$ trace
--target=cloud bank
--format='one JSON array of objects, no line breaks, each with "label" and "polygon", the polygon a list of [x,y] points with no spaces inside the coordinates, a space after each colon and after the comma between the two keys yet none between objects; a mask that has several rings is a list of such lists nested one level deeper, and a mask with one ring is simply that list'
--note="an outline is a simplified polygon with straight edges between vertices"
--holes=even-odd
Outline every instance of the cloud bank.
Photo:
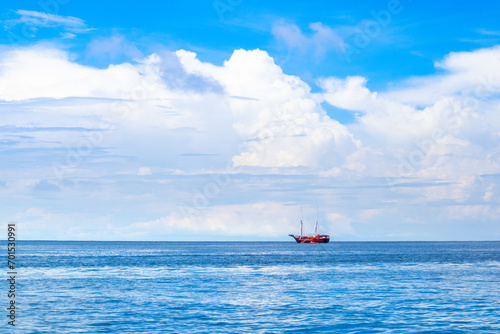
[{"label": "cloud bank", "polygon": [[[0,93],[2,118],[0,143],[5,179],[2,193],[35,198],[37,193],[51,190],[54,196],[65,196],[79,189],[102,189],[95,197],[115,199],[114,206],[135,199],[144,215],[137,215],[117,227],[124,231],[139,226],[150,236],[158,228],[178,234],[184,231],[199,233],[215,232],[233,236],[279,237],[293,226],[296,215],[287,214],[288,206],[303,201],[309,206],[325,207],[324,221],[339,235],[356,236],[370,224],[380,224],[381,216],[396,219],[425,206],[436,206],[432,214],[442,220],[468,218],[485,223],[498,218],[498,176],[500,169],[499,138],[500,48],[496,47],[469,52],[452,53],[436,64],[442,74],[404,80],[398,88],[380,92],[369,91],[365,77],[317,78],[321,92],[315,92],[299,77],[286,74],[264,50],[237,50],[220,66],[201,61],[194,52],[183,50],[153,54],[131,63],[121,63],[100,69],[78,64],[69,53],[58,48],[39,45],[5,49],[0,55]],[[195,215],[181,215],[175,206],[180,202],[193,205],[194,188],[208,184],[210,175],[233,175],[229,185],[221,187]],[[313,43],[315,39],[335,38],[318,25],[315,35],[308,40],[291,26],[276,27],[276,33],[289,43]],[[342,124],[324,110],[322,103],[357,114],[353,124]],[[168,197],[140,188],[147,183],[151,189],[171,184]],[[351,204],[338,198],[340,186],[349,189]],[[17,205],[12,214],[40,210],[33,206],[27,208]],[[356,200],[364,196],[362,187],[378,188],[360,203]],[[304,182],[289,191],[286,183]],[[430,217],[416,214],[415,224]],[[255,175],[252,179],[243,179],[241,175]],[[59,220],[67,216],[53,213]],[[406,211],[397,207],[412,207]]]}]

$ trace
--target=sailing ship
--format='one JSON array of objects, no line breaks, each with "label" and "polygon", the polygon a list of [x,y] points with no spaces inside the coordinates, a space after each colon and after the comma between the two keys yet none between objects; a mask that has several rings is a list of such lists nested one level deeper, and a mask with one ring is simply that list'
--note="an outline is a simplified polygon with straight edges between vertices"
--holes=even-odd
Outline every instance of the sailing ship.
[{"label": "sailing ship", "polygon": [[316,220],[314,231],[313,235],[306,236],[308,235],[303,235],[303,221],[301,218],[300,223],[300,235],[298,236],[291,234],[288,235],[292,237],[296,240],[297,243],[328,243],[330,240],[330,236],[325,234],[319,234],[318,231],[318,220]]}]

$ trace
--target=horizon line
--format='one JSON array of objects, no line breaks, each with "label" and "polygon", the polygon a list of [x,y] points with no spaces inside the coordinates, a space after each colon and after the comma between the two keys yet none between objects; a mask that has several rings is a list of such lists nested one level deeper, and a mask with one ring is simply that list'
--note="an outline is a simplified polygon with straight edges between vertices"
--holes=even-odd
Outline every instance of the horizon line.
[{"label": "horizon line", "polygon": [[[242,243],[263,242],[261,243],[270,242],[275,242],[290,243],[294,244],[297,243],[293,241],[277,240],[66,240],[44,239],[39,239],[19,240],[19,239],[15,242],[33,242],[31,241],[40,242],[233,242]],[[392,242],[396,243],[397,242],[500,242],[500,240],[339,240],[337,241],[331,241],[328,243],[344,243],[367,242],[380,243],[384,242],[388,243]],[[8,239],[3,241],[8,242]]]}]

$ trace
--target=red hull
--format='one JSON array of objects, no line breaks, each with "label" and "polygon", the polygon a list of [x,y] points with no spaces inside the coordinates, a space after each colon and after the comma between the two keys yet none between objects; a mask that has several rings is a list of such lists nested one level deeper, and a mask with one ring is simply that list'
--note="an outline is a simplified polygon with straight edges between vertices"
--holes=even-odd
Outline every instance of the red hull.
[{"label": "red hull", "polygon": [[330,239],[329,235],[325,235],[305,236],[297,236],[290,234],[296,241],[298,243],[327,243],[331,240]]}]

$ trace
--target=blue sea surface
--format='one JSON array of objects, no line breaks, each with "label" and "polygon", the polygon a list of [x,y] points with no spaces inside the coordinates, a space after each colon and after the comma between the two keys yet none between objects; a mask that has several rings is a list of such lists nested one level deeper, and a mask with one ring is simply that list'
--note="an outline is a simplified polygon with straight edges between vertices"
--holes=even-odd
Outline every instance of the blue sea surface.
[{"label": "blue sea surface", "polygon": [[[500,242],[332,242],[328,244],[299,244],[291,242],[81,242],[21,241],[17,244],[18,275],[16,300],[17,312],[15,332],[8,327],[5,314],[2,327],[13,333],[500,333]],[[3,292],[2,305],[6,306],[7,296]]]}]

